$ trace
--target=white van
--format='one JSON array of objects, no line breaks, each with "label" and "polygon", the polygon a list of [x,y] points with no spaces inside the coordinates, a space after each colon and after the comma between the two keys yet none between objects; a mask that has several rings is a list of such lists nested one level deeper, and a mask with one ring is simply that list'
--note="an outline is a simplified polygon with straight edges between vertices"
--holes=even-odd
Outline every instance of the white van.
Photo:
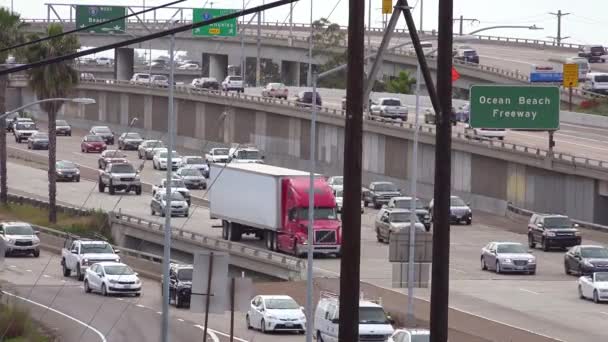
[{"label": "white van", "polygon": [[585,81],[583,85],[583,89],[589,91],[602,94],[608,94],[608,73],[601,73],[591,72],[586,75]]},{"label": "white van", "polygon": [[[387,316],[381,305],[368,300],[360,300],[359,305],[359,342],[386,342],[394,332],[391,318]],[[339,329],[339,299],[337,295],[329,293],[322,292],[320,300],[315,311],[314,320],[315,333],[317,342],[337,342]]]},{"label": "white van", "polygon": [[585,80],[586,76],[590,71],[590,65],[587,59],[583,57],[574,57],[570,58],[567,58],[565,62],[567,64],[578,64],[579,77],[579,81],[581,81]]}]

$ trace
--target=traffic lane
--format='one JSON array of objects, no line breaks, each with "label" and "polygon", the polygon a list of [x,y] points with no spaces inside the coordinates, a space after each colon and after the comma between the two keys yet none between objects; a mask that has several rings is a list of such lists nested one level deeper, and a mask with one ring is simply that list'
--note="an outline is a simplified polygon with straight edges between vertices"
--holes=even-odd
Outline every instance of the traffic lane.
[{"label": "traffic lane", "polygon": [[[554,136],[555,140],[555,145],[554,150],[559,153],[563,153],[578,157],[582,157],[599,160],[607,160],[608,146],[604,140],[583,137],[566,133],[567,132],[557,131]],[[548,149],[548,142],[549,140],[547,132],[530,132],[514,131],[512,130],[507,132],[506,141],[509,142],[544,149]]]}]

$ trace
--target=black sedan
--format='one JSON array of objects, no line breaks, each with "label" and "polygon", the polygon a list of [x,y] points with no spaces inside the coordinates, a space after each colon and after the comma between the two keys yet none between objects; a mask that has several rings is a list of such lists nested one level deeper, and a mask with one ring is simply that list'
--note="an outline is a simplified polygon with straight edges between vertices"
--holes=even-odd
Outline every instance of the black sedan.
[{"label": "black sedan", "polygon": [[36,150],[37,149],[42,149],[47,150],[49,147],[49,137],[47,133],[43,133],[39,132],[30,136],[27,141],[28,145],[28,149]]},{"label": "black sedan", "polygon": [[72,127],[64,120],[56,120],[56,134],[58,135],[71,136],[72,132]]},{"label": "black sedan", "polygon": [[70,161],[61,160],[56,162],[56,175],[57,181],[71,181],[80,182],[80,171],[78,165]]},{"label": "black sedan", "polygon": [[592,275],[595,272],[608,272],[608,248],[596,245],[581,245],[572,247],[565,255],[564,260],[564,269],[566,274]]},{"label": "black sedan", "polygon": [[131,132],[127,133],[122,133],[118,139],[118,148],[124,150],[138,150],[139,146],[144,140],[140,134],[135,132]]}]

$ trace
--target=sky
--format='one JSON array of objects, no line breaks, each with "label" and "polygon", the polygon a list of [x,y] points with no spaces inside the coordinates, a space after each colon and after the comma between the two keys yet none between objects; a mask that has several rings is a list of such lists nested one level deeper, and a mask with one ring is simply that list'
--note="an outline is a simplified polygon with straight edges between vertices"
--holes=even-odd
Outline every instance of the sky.
[{"label": "sky", "polygon": [[[476,19],[479,21],[464,23],[464,33],[491,26],[504,25],[521,25],[525,26],[536,25],[544,30],[512,29],[494,29],[480,34],[550,40],[549,36],[555,36],[557,32],[557,17],[548,13],[560,10],[570,15],[562,17],[562,36],[571,36],[563,42],[586,44],[601,44],[608,45],[608,34],[606,19],[608,11],[608,0],[513,0],[507,1],[485,0],[454,0],[454,17],[462,15],[466,18]],[[306,23],[310,21],[311,1],[313,6],[313,20],[328,16],[330,21],[348,25],[348,0],[299,0],[294,6],[294,23]],[[420,23],[420,8],[422,3],[424,8],[423,29],[428,30],[437,28],[438,0],[409,0],[409,5],[414,7],[414,17],[419,28]],[[20,13],[24,19],[46,19],[47,11],[46,3],[53,3],[53,0],[13,0],[14,10]],[[147,7],[168,3],[172,0],[63,0],[56,3],[120,5],[125,6],[141,6],[145,2]],[[243,0],[188,0],[176,6],[189,7],[242,8]],[[267,21],[276,21],[283,22],[288,20],[289,5],[266,12],[263,18]],[[372,0],[372,27],[382,27],[381,0]],[[248,7],[252,7],[273,0],[244,0]],[[69,17],[67,6],[56,6],[57,10],[64,19]],[[0,6],[10,7],[12,0],[0,0]],[[168,18],[171,14],[167,10],[157,15]],[[404,28],[405,24],[402,18],[397,27]],[[190,19],[192,11],[184,11],[185,15]],[[454,29],[456,33],[459,28],[456,23]],[[369,0],[363,0],[367,6]]]}]

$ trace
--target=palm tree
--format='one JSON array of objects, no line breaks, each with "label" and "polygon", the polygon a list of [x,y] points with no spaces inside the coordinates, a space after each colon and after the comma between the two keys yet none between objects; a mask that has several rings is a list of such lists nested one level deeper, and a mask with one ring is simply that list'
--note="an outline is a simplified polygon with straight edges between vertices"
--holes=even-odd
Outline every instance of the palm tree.
[{"label": "palm tree", "polygon": [[[19,42],[21,37],[20,30],[23,25],[18,14],[12,13],[5,8],[0,8],[0,50],[9,47]],[[0,205],[7,205],[8,201],[7,174],[7,151],[5,127],[6,120],[4,118],[0,120]],[[8,76],[4,75],[0,77],[0,113],[6,113],[6,107],[5,100]],[[4,63],[8,57],[9,51],[0,53],[0,63]],[[5,66],[0,66],[1,69]]]},{"label": "palm tree", "polygon": [[[28,70],[29,84],[35,93],[38,99],[57,98],[66,98],[77,84],[79,79],[76,70],[72,67],[73,61],[63,61]],[[49,221],[55,224],[57,216],[56,203],[56,116],[62,106],[63,102],[47,102],[41,104],[41,108],[48,113],[49,155],[48,175],[49,185]],[[73,35],[69,35],[52,39],[37,44],[30,45],[23,53],[27,61],[31,62],[43,60],[76,52],[80,47],[77,37]],[[47,29],[47,35],[52,36],[64,32],[59,24],[50,24]]]},{"label": "palm tree", "polygon": [[416,79],[407,71],[401,71],[397,77],[398,78],[391,79],[387,84],[387,90],[392,93],[408,94],[412,94],[412,85],[416,84]]}]

